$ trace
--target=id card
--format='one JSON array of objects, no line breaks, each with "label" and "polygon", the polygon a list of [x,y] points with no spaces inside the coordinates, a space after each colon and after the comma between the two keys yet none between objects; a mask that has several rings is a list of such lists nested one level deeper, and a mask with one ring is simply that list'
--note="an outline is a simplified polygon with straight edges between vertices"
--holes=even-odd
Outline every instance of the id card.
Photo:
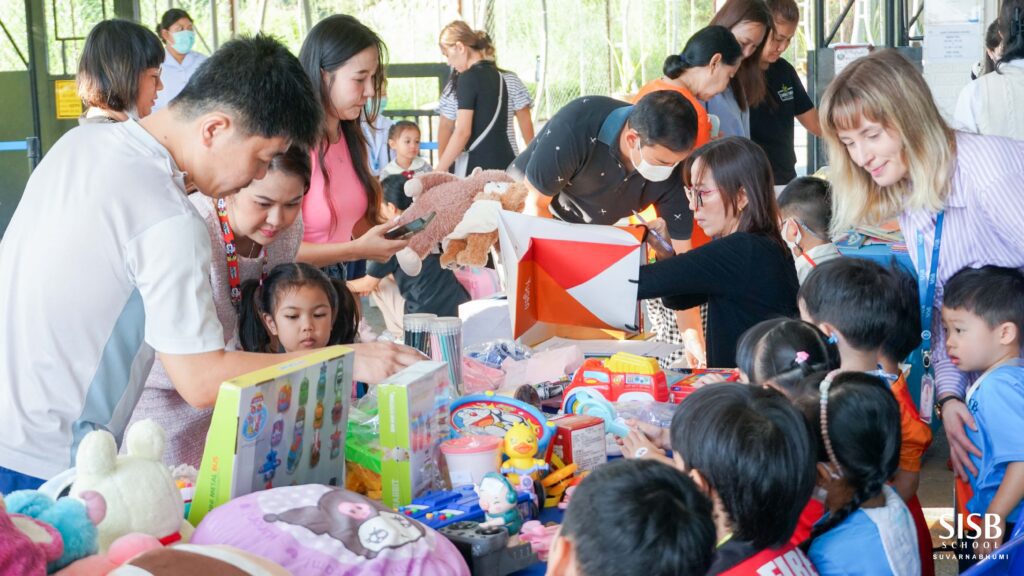
[{"label": "id card", "polygon": [[934,413],[934,398],[935,394],[934,385],[934,380],[932,375],[926,371],[921,380],[919,413],[922,420],[926,423],[930,424]]}]

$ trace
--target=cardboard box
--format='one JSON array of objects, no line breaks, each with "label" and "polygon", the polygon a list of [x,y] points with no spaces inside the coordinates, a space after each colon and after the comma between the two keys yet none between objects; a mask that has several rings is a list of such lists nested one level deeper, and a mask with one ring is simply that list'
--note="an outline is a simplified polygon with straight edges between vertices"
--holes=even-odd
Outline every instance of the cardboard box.
[{"label": "cardboard box", "polygon": [[344,450],[346,426],[351,398],[353,351],[340,345],[314,351],[299,359],[279,364],[224,382],[219,389],[188,520],[196,526],[209,511],[233,498],[271,487],[313,483],[345,486]]},{"label": "cardboard box", "polygon": [[451,401],[451,389],[446,362],[423,361],[409,367],[378,385],[377,389],[382,457],[381,467],[383,503],[393,508],[410,504],[413,499],[429,491],[443,489],[443,476],[440,466],[440,443],[449,437],[448,414]]},{"label": "cardboard box", "polygon": [[579,471],[592,470],[598,466],[607,462],[607,455],[604,422],[599,418],[593,416],[568,414],[551,419],[551,423],[557,427],[553,443],[553,451],[565,464],[576,463]]}]

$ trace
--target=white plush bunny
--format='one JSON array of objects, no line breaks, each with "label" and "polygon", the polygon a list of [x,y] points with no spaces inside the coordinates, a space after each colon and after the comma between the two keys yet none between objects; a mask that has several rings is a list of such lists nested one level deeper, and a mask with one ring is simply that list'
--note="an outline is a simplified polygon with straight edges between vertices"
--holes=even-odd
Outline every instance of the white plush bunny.
[{"label": "white plush bunny", "polygon": [[91,432],[84,437],[77,452],[77,475],[71,490],[73,497],[89,489],[100,493],[106,501],[106,518],[98,525],[100,553],[105,553],[113,540],[130,533],[144,533],[155,537],[165,544],[188,541],[194,528],[184,520],[184,506],[180,492],[162,460],[165,439],[163,429],[152,420],[142,420],[133,425],[126,435],[127,456],[120,456],[113,436],[108,432],[100,430]]}]

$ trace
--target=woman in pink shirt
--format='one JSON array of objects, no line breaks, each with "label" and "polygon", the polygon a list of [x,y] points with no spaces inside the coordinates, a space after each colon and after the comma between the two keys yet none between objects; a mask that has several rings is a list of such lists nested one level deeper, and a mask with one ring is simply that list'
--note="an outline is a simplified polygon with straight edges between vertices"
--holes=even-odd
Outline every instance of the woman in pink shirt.
[{"label": "woman in pink shirt", "polygon": [[[894,50],[882,50],[851,64],[830,84],[821,101],[820,116],[823,134],[828,144],[833,192],[832,233],[841,233],[860,223],[876,223],[898,217],[908,250],[918,272],[923,319],[930,315],[931,322],[924,321],[922,336],[934,375],[936,408],[949,440],[952,460],[958,474],[966,480],[965,468],[977,473],[967,453],[982,454],[968,439],[963,426],[977,427],[964,402],[966,380],[945,352],[945,334],[940,319],[944,283],[961,268],[991,265],[1024,269],[1024,141],[954,132],[941,117],[923,77],[913,65]],[[929,391],[922,385],[922,396]]]},{"label": "woman in pink shirt", "polygon": [[360,118],[367,101],[371,103],[368,121],[373,122],[379,110],[379,95],[383,81],[383,62],[386,48],[376,33],[349,15],[334,15],[326,18],[313,27],[303,43],[299,58],[314,86],[320,86],[315,92],[324,110],[324,124],[319,143],[311,152],[312,176],[310,188],[303,201],[302,218],[305,230],[297,259],[323,268],[334,277],[344,278],[344,262],[363,259],[384,261],[406,245],[405,241],[386,240],[382,234],[394,224],[380,222],[380,184],[371,172],[366,154],[366,143],[360,127]]}]

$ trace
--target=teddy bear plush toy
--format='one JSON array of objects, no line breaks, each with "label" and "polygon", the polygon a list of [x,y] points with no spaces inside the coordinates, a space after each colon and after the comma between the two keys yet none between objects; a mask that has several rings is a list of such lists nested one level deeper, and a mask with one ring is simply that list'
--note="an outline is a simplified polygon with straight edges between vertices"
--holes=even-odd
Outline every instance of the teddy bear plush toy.
[{"label": "teddy bear plush toy", "polygon": [[501,210],[520,212],[524,209],[528,190],[523,183],[489,182],[481,193],[476,195],[473,202],[459,223],[445,239],[443,243],[444,250],[440,260],[441,267],[451,268],[457,265],[463,267],[480,267],[486,265],[488,252],[498,239],[498,215]]},{"label": "teddy bear plush toy", "polygon": [[164,430],[152,420],[144,420],[133,424],[126,437],[127,455],[119,456],[114,438],[108,431],[100,430],[91,432],[82,439],[77,454],[76,478],[71,488],[71,496],[77,496],[92,489],[102,495],[106,503],[106,516],[99,525],[99,551],[105,554],[112,542],[119,537],[131,533],[141,533],[156,537],[163,545],[188,541],[194,528],[184,519],[184,506],[181,494],[168,469],[162,462],[164,446]]},{"label": "teddy bear plush toy", "polygon": [[407,275],[414,276],[420,273],[422,259],[432,252],[454,230],[477,197],[490,183],[511,183],[513,179],[502,170],[481,170],[477,168],[465,180],[448,173],[433,172],[417,175],[405,184],[405,194],[414,199],[412,204],[402,215],[397,224],[405,224],[434,212],[436,216],[425,229],[411,238],[408,246],[396,254],[398,264]]}]

